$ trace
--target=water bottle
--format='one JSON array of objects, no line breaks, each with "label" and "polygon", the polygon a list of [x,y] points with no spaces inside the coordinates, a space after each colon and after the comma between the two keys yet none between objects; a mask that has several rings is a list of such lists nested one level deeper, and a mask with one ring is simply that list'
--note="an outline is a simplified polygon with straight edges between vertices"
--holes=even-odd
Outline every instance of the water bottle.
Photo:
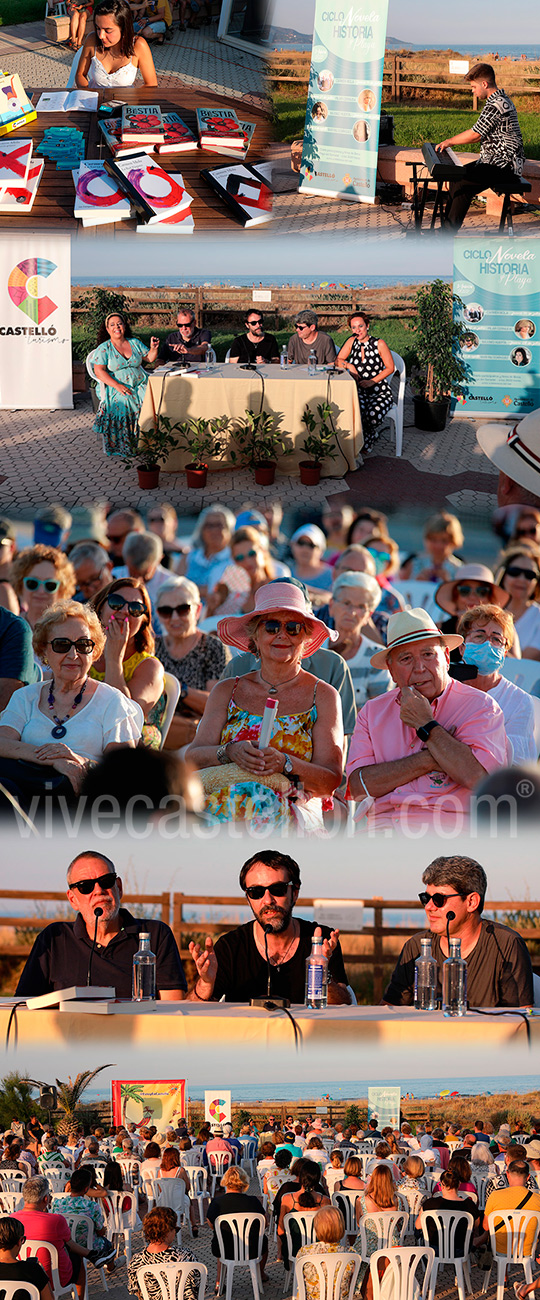
[{"label": "water bottle", "polygon": [[288,345],[284,344],[281,349],[280,356],[280,368],[288,368],[288,351],[287,346]]},{"label": "water bottle", "polygon": [[443,997],[442,1002],[444,1016],[462,1016],[466,1014],[467,1008],[467,963],[461,956],[461,939],[449,938],[449,956],[443,964]]},{"label": "water bottle", "polygon": [[313,936],[311,953],[306,962],[305,1005],[312,1009],[322,1009],[327,1007],[328,968],[328,961],[323,952],[323,936]]},{"label": "water bottle", "polygon": [[139,1001],[156,1000],[156,955],[150,951],[150,933],[141,932],[139,936],[140,944],[139,949],[133,959],[133,1001]]},{"label": "water bottle", "polygon": [[315,350],[312,348],[309,354],[308,363],[308,374],[312,375],[316,375],[317,365],[317,356]]},{"label": "water bottle", "polygon": [[437,1009],[437,964],[432,955],[430,937],[421,938],[421,952],[415,963],[414,992],[414,1003],[415,1009],[429,1011]]},{"label": "water bottle", "polygon": [[205,356],[206,370],[211,371],[214,367],[216,363],[216,354],[210,343],[207,348]]}]

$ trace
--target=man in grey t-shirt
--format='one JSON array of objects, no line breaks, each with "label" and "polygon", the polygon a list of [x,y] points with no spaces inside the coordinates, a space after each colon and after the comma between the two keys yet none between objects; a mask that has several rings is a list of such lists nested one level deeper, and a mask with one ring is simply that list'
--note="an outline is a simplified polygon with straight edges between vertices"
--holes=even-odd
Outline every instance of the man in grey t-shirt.
[{"label": "man in grey t-shirt", "polygon": [[289,364],[307,365],[310,353],[314,351],[319,365],[332,364],[337,354],[333,340],[329,335],[318,329],[318,316],[312,309],[306,309],[298,314],[295,319],[295,328],[296,332],[288,342],[288,358]]}]

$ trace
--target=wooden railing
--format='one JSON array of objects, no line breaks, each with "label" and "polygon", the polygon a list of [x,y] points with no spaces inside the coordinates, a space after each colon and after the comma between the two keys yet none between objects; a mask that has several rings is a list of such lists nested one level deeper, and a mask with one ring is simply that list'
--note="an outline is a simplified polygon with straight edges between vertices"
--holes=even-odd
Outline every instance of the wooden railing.
[{"label": "wooden railing", "polygon": [[[385,948],[385,941],[390,938],[405,939],[423,928],[423,924],[385,924],[385,912],[425,912],[419,899],[385,899],[379,896],[361,900],[366,911],[373,911],[373,924],[362,926],[361,930],[341,931],[341,943],[345,964],[373,968],[374,1002],[378,1002],[382,996],[386,968],[395,961],[395,953]],[[235,908],[246,921],[252,916],[243,895],[228,896],[163,892],[159,894],[125,894],[123,900],[126,905],[134,904],[160,908],[160,919],[171,926],[183,959],[190,958],[186,938],[208,934],[216,936],[236,928],[242,921],[194,919],[185,917],[186,909],[199,908],[208,912],[217,907]],[[65,893],[53,891],[0,890],[0,899],[45,902],[65,902]],[[540,912],[540,902],[507,900],[501,901],[487,901],[485,907],[485,913]],[[0,916],[0,926],[33,932],[50,924],[53,917],[19,916]],[[28,953],[28,942],[10,946],[0,943],[0,957],[19,959]],[[540,941],[540,928],[522,926],[516,930],[525,941]],[[369,951],[355,952],[346,942],[355,936],[370,940]],[[301,895],[296,906],[300,915],[303,908],[313,908],[314,898]]]}]

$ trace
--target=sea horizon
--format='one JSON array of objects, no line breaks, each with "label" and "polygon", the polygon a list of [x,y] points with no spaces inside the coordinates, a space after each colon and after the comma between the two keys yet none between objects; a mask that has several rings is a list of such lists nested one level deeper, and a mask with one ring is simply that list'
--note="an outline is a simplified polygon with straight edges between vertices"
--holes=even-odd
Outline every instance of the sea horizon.
[{"label": "sea horizon", "polygon": [[[292,1104],[299,1101],[319,1101],[328,1100],[332,1102],[366,1100],[369,1087],[397,1086],[397,1081],[385,1078],[368,1081],[351,1082],[338,1086],[334,1080],[293,1083],[286,1085],[261,1083],[254,1085],[239,1086],[231,1088],[233,1104],[279,1103],[284,1102]],[[512,1076],[467,1076],[451,1079],[436,1077],[424,1079],[408,1078],[400,1081],[402,1101],[406,1093],[413,1094],[416,1101],[435,1100],[443,1092],[458,1092],[463,1099],[507,1093],[522,1096],[530,1092],[538,1092],[539,1083],[537,1074],[516,1079]],[[186,1093],[191,1102],[204,1101],[205,1085],[190,1085],[187,1080]],[[104,1088],[88,1089],[85,1094],[85,1101],[109,1100],[110,1088]],[[230,1087],[224,1081],[223,1087]]]}]

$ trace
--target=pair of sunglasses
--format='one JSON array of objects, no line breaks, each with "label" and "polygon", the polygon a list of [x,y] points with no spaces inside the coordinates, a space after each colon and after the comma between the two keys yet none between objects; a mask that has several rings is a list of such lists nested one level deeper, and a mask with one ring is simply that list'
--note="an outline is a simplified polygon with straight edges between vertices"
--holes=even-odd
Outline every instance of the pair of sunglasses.
[{"label": "pair of sunglasses", "polygon": [[95,887],[99,885],[102,890],[109,890],[113,888],[118,877],[115,872],[109,872],[99,877],[91,879],[84,879],[80,881],[71,883],[69,887],[73,890],[77,890],[84,895],[89,895],[94,891]]},{"label": "pair of sunglasses", "polygon": [[90,655],[95,646],[95,642],[88,638],[82,637],[74,641],[67,638],[53,638],[49,644],[54,653],[63,654],[68,654],[70,650],[73,646],[80,655]]},{"label": "pair of sunglasses", "polygon": [[311,549],[317,549],[317,545],[310,540],[311,539],[306,538],[298,538],[296,544],[303,547],[307,547]]},{"label": "pair of sunglasses", "polygon": [[538,581],[539,577],[538,572],[530,569],[525,569],[518,566],[511,565],[506,570],[506,575],[517,578],[521,576],[530,581],[534,579]]},{"label": "pair of sunglasses", "polygon": [[456,892],[447,895],[439,892],[431,894],[423,890],[418,896],[421,903],[425,907],[430,900],[438,908],[444,908],[451,898],[456,897],[465,897],[461,894]]},{"label": "pair of sunglasses", "polygon": [[234,556],[234,562],[238,564],[245,560],[247,558],[255,558],[258,552],[253,548],[248,551],[244,553]]},{"label": "pair of sunglasses", "polygon": [[185,615],[190,612],[191,606],[189,603],[183,603],[176,606],[164,605],[158,606],[157,611],[159,618],[170,619],[175,612],[179,615]]},{"label": "pair of sunglasses", "polygon": [[457,591],[459,595],[465,596],[474,595],[481,599],[487,599],[491,594],[491,587],[487,584],[480,584],[473,586],[466,583],[457,583]]},{"label": "pair of sunglasses", "polygon": [[119,611],[125,607],[127,607],[129,614],[134,617],[141,616],[146,613],[145,605],[142,601],[136,600],[128,601],[115,593],[113,593],[106,599],[110,609],[114,611]]},{"label": "pair of sunglasses", "polygon": [[300,635],[302,631],[305,631],[305,625],[300,622],[291,620],[284,623],[276,619],[268,619],[263,621],[263,626],[268,635],[278,635],[284,628],[288,635],[295,637]]},{"label": "pair of sunglasses", "polygon": [[33,592],[42,587],[49,593],[56,593],[60,586],[60,580],[54,579],[39,579],[27,576],[23,580],[23,586],[28,591]]},{"label": "pair of sunglasses", "polygon": [[274,898],[280,898],[285,897],[289,889],[290,882],[277,881],[268,885],[255,885],[250,887],[246,887],[244,892],[250,900],[261,900],[268,891]]}]

